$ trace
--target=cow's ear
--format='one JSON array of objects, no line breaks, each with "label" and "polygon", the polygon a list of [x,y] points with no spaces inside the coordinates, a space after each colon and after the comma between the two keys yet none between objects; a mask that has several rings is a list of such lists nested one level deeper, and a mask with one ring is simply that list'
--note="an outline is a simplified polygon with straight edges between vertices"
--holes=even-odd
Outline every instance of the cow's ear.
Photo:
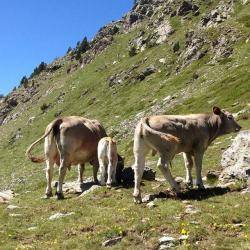
[{"label": "cow's ear", "polygon": [[215,106],[214,108],[213,106],[213,113],[217,115],[220,115],[221,113],[221,109],[220,108]]}]

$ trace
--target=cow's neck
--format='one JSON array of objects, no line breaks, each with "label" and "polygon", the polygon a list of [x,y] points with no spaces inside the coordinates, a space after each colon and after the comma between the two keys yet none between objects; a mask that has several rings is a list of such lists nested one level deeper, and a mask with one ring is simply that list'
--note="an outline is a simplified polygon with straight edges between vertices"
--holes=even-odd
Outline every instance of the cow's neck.
[{"label": "cow's neck", "polygon": [[213,141],[222,134],[220,134],[221,126],[221,120],[220,116],[212,114],[209,118],[208,120],[209,128],[209,138],[208,145],[210,145],[212,141]]}]

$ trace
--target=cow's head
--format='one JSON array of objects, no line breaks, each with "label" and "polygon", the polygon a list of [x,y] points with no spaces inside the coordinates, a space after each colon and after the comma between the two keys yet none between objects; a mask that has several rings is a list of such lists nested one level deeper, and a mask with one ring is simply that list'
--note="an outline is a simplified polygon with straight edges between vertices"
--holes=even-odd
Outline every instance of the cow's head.
[{"label": "cow's head", "polygon": [[235,120],[232,114],[224,110],[222,110],[218,107],[213,107],[213,113],[216,115],[220,116],[221,122],[221,134],[225,134],[233,132],[237,132],[240,131],[241,127]]},{"label": "cow's head", "polygon": [[118,157],[118,160],[116,170],[116,179],[118,184],[120,184],[122,180],[122,175],[124,167],[124,158],[122,157],[118,154],[117,153]]}]

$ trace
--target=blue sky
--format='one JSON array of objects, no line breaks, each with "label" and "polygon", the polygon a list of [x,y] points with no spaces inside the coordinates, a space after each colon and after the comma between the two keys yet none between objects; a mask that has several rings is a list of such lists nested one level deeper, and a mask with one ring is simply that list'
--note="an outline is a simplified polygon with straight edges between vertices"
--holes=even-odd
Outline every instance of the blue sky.
[{"label": "blue sky", "polygon": [[6,94],[19,84],[21,78],[25,75],[29,76],[32,71],[41,61],[50,62],[55,58],[64,55],[69,46],[75,47],[77,41],[81,40],[86,35],[90,40],[101,27],[111,21],[120,19],[132,6],[133,0],[36,0],[0,0],[0,94]]}]

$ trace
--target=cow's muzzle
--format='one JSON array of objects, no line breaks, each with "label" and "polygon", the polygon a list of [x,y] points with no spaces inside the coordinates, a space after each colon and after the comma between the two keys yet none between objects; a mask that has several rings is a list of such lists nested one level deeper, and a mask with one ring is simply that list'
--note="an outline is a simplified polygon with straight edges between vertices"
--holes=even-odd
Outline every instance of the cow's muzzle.
[{"label": "cow's muzzle", "polygon": [[237,126],[235,130],[236,132],[240,131],[242,127],[241,126]]}]

